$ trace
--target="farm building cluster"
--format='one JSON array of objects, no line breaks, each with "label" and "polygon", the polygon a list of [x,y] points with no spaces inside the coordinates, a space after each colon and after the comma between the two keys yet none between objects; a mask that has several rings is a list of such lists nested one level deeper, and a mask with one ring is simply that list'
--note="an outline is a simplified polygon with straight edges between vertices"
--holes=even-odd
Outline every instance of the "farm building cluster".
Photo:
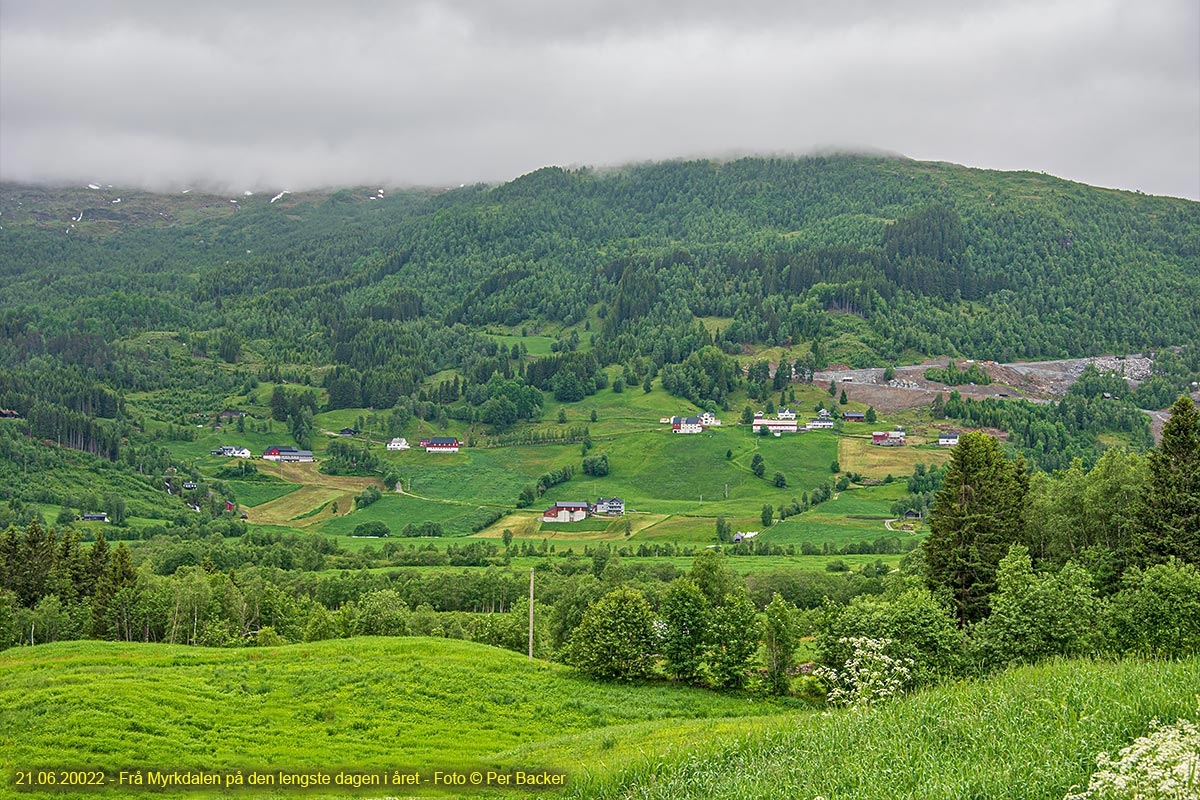
[{"label": "farm building cluster", "polygon": [[457,453],[462,445],[460,441],[455,437],[434,437],[426,439],[420,439],[419,446],[425,448],[426,452],[453,453]]},{"label": "farm building cluster", "polygon": [[251,453],[249,448],[226,445],[209,452],[214,456],[241,458],[251,458]]},{"label": "farm building cluster", "polygon": [[542,522],[577,522],[582,521],[590,516],[601,515],[619,516],[624,514],[625,508],[623,499],[614,498],[598,498],[594,504],[580,501],[560,501],[544,511],[541,518]]},{"label": "farm building cluster", "polygon": [[683,434],[697,434],[702,432],[704,428],[721,426],[721,422],[712,412],[701,412],[695,417],[684,417],[674,416],[660,419],[660,423],[672,425],[672,433]]},{"label": "farm building cluster", "polygon": [[883,446],[905,446],[907,443],[905,430],[901,429],[897,429],[892,431],[882,432],[877,431],[872,433],[872,445]]},{"label": "farm building cluster", "polygon": [[314,461],[314,457],[312,452],[308,450],[301,450],[293,446],[273,446],[266,449],[261,457],[265,460],[286,463],[310,463]]},{"label": "farm building cluster", "polygon": [[[834,428],[834,421],[829,411],[825,409],[820,409],[817,416],[801,423],[797,418],[797,412],[791,408],[781,408],[774,418],[767,417],[763,412],[755,412],[752,424],[754,431],[759,431],[765,427],[769,433],[779,436],[784,433],[793,433]],[[865,415],[855,412],[849,412],[843,417],[851,420],[850,413],[857,413],[856,421]]]}]

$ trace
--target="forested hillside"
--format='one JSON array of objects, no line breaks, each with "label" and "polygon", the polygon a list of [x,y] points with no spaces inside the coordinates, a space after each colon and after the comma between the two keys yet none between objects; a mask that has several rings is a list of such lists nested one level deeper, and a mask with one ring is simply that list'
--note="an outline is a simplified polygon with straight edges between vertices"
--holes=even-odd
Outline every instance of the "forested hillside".
[{"label": "forested hillside", "polygon": [[717,345],[814,341],[814,354],[867,366],[922,354],[960,354],[1002,360],[1139,350],[1189,342],[1200,325],[1200,210],[1192,202],[1097,189],[1036,174],[991,172],[894,159],[844,158],[663,163],[603,173],[545,168],[501,186],[379,196],[365,191],[199,203],[193,196],[125,198],[120,206],[95,191],[4,188],[0,257],[4,362],[18,364],[43,353],[99,366],[116,356],[99,346],[140,330],[180,328],[203,333],[214,353],[227,336],[278,363],[344,364],[357,370],[397,376],[411,369],[434,371],[463,357],[452,344],[469,338],[454,325],[574,325],[592,317],[605,362],[650,355],[659,363],[680,361],[706,343],[693,318],[720,317]]}]

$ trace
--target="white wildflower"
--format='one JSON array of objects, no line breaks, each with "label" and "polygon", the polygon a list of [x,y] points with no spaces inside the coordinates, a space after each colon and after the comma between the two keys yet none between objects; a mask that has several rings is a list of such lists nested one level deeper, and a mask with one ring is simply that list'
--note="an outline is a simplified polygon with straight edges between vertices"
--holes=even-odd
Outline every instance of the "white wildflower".
[{"label": "white wildflower", "polygon": [[827,699],[830,703],[864,709],[902,693],[911,680],[914,661],[909,658],[896,658],[884,652],[893,643],[889,638],[873,639],[865,637],[840,638],[838,643],[850,645],[853,649],[853,653],[840,670],[829,667],[819,667],[812,673],[828,685]]},{"label": "white wildflower", "polygon": [[1171,726],[1162,726],[1158,720],[1152,720],[1150,733],[1135,740],[1133,744],[1121,750],[1115,759],[1106,752],[1101,752],[1096,759],[1097,770],[1092,774],[1087,789],[1082,792],[1068,792],[1064,800],[1194,800],[1200,796],[1200,727],[1184,718]]}]

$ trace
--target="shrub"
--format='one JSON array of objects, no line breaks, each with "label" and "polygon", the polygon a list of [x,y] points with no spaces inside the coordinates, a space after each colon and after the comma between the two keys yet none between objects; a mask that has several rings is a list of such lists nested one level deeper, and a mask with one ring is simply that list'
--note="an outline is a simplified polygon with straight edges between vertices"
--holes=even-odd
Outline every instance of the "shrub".
[{"label": "shrub", "polygon": [[391,532],[389,527],[385,522],[378,520],[358,524],[353,531],[352,536],[359,537],[384,537],[389,536]]}]

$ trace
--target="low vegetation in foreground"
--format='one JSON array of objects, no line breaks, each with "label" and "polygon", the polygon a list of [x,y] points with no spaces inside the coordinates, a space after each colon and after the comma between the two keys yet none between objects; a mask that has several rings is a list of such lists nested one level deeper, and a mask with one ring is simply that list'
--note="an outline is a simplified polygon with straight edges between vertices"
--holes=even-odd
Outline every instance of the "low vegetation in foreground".
[{"label": "low vegetation in foreground", "polygon": [[[986,679],[939,686],[883,707],[803,714],[750,727],[745,733],[711,742],[700,749],[682,747],[648,755],[634,764],[609,771],[594,770],[577,777],[565,796],[576,798],[747,800],[786,798],[951,800],[961,798],[1009,798],[1013,800],[1061,800],[1067,793],[1087,788],[1099,752],[1115,753],[1151,731],[1153,719],[1169,725],[1182,718],[1196,720],[1200,659],[1172,662],[1055,661],[1006,671]],[[1117,794],[1113,797],[1196,797],[1182,793]]]}]

